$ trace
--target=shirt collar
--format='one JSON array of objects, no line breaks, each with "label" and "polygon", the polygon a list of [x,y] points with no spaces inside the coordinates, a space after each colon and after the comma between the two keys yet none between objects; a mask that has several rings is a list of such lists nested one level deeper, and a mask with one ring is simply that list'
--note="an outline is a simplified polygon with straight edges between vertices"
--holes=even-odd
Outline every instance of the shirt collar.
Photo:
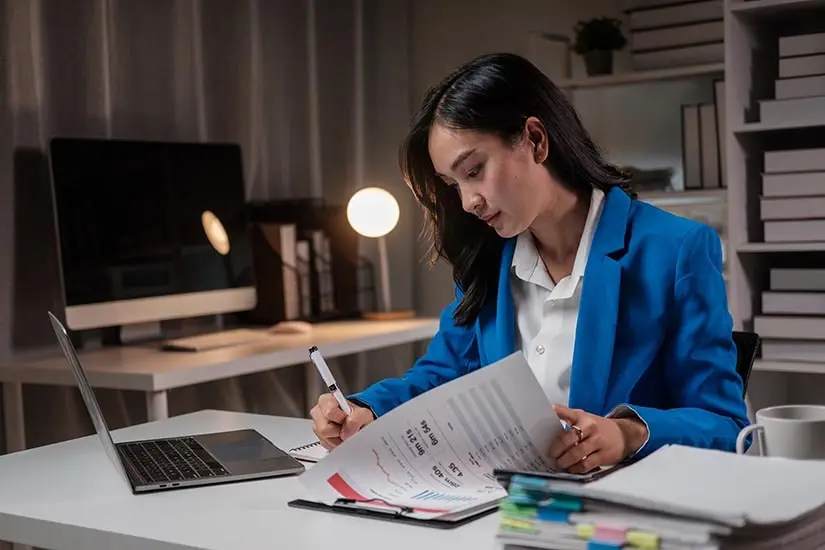
[{"label": "shirt collar", "polygon": [[[583,277],[591,246],[601,214],[605,195],[602,190],[594,188],[591,194],[590,204],[581,239],[577,251],[571,275],[574,279]],[[511,264],[512,269],[516,276],[525,281],[530,281],[534,275],[540,261],[531,231],[527,230],[518,235]]]}]

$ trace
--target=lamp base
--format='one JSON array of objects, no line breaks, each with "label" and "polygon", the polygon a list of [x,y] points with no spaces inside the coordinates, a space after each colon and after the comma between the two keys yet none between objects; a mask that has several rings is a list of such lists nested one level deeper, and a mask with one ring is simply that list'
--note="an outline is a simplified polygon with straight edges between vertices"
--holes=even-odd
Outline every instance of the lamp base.
[{"label": "lamp base", "polygon": [[362,316],[364,319],[382,321],[387,321],[409,319],[414,318],[416,315],[415,310],[393,310],[385,312],[384,311],[364,312]]}]

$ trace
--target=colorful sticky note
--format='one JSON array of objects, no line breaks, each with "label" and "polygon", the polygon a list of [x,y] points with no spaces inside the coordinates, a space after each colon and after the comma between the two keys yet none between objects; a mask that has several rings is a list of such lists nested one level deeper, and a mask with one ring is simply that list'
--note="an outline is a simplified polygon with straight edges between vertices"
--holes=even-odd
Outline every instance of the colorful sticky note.
[{"label": "colorful sticky note", "polygon": [[660,543],[660,539],[659,534],[640,531],[634,531],[632,530],[627,533],[626,539],[626,543],[631,546],[640,550],[658,550]]},{"label": "colorful sticky note", "polygon": [[510,481],[511,487],[514,486],[518,487],[544,491],[548,490],[548,484],[546,480],[539,477],[520,474],[516,474],[511,477]]},{"label": "colorful sticky note", "polygon": [[569,516],[569,512],[547,507],[538,508],[537,516],[539,520],[557,523],[568,523]]},{"label": "colorful sticky note", "polygon": [[599,541],[623,544],[625,543],[626,539],[627,530],[618,526],[606,525],[597,525],[594,534],[592,538]]},{"label": "colorful sticky note", "polygon": [[573,496],[561,494],[556,494],[550,498],[541,502],[540,505],[542,507],[546,506],[568,511],[573,512],[579,512],[584,508],[580,498]]},{"label": "colorful sticky note", "polygon": [[533,533],[537,533],[538,531],[535,525],[532,521],[508,517],[506,518],[502,518],[500,526],[503,530]]},{"label": "colorful sticky note", "polygon": [[577,536],[581,539],[588,540],[592,538],[595,533],[595,526],[591,524],[581,523],[576,525],[576,532]]}]

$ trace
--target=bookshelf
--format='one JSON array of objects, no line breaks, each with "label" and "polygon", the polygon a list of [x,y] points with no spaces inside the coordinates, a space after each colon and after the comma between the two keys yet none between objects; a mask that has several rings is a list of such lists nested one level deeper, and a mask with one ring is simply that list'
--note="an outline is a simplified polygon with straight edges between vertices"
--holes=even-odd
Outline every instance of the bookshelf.
[{"label": "bookshelf", "polygon": [[814,10],[820,8],[825,7],[825,0],[729,0],[729,12],[734,16],[741,16],[749,18],[768,17],[777,14],[785,15],[797,10]]},{"label": "bookshelf", "polygon": [[652,83],[662,81],[681,79],[698,76],[722,76],[724,72],[724,63],[710,63],[655,70],[618,73],[610,75],[563,79],[558,82],[559,87],[565,90],[571,90],[602,87],[611,87],[642,83]]},{"label": "bookshelf", "polygon": [[[789,115],[786,119],[761,120],[760,102],[775,100],[777,78],[795,76],[781,73],[782,58],[787,57],[780,46],[780,37],[825,33],[825,0],[725,0],[725,96],[726,128],[725,137],[726,179],[728,183],[727,221],[728,241],[732,251],[728,259],[730,302],[736,328],[760,332],[763,342],[761,353],[754,366],[754,375],[749,386],[749,396],[753,409],[791,402],[822,402],[821,392],[825,371],[825,306],[818,312],[816,302],[825,295],[825,278],[821,289],[817,288],[819,270],[825,270],[825,232],[819,237],[810,222],[825,218],[825,212],[815,212],[813,196],[825,196],[825,171],[787,163],[781,168],[770,166],[765,154],[789,155],[807,149],[825,149],[825,110],[813,110],[805,120]],[[807,179],[807,192],[800,187],[769,188],[765,178],[775,176],[779,182],[790,175]],[[765,209],[772,201],[785,201],[791,208],[778,215],[767,215]],[[793,53],[798,58],[814,55],[813,51]],[[825,97],[825,90],[815,92],[812,87],[810,95]],[[821,192],[812,186],[822,181]],[[787,233],[777,233],[777,226]]]}]

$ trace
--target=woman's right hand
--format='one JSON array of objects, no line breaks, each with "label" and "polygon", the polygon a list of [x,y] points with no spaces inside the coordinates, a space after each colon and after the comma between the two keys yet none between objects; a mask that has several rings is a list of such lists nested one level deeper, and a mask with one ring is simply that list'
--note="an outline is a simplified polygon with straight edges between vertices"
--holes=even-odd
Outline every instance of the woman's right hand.
[{"label": "woman's right hand", "polygon": [[313,430],[321,443],[326,449],[330,450],[343,442],[375,419],[372,412],[368,409],[349,402],[352,411],[350,415],[346,415],[333,395],[326,393],[319,397],[318,402],[311,410],[310,414],[313,421]]}]

